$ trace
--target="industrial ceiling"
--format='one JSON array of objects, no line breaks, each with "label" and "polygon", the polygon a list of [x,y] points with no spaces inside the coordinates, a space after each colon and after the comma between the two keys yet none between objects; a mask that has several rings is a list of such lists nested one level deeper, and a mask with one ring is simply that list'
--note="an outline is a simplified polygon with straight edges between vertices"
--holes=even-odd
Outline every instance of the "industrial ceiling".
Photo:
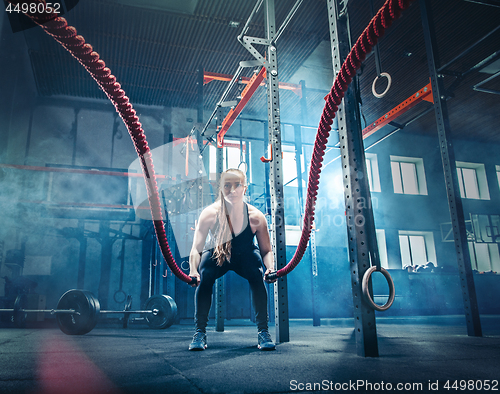
[{"label": "industrial ceiling", "polygon": [[[251,56],[236,39],[255,4],[254,0],[143,0],[84,0],[65,15],[68,21],[101,56],[121,84],[134,104],[196,108],[198,100],[197,89],[198,70],[232,75],[241,60],[253,60]],[[447,92],[454,137],[500,143],[497,127],[500,95],[473,90],[473,86],[499,72],[500,28],[500,8],[494,1],[434,0],[432,6],[441,65],[447,64],[473,44],[481,41],[478,45],[444,69],[445,86],[453,88]],[[378,100],[372,93],[372,82],[376,76],[374,55],[368,57],[360,74],[363,126],[373,122],[426,85],[429,79],[418,1],[417,0],[387,32],[379,44],[381,69],[392,76],[392,86],[384,98]],[[24,32],[39,96],[46,97],[62,95],[89,98],[103,98],[103,94],[81,66],[53,40],[35,28]],[[321,58],[316,50],[330,44],[326,0],[305,0],[277,43],[280,81],[298,83],[294,79],[312,59],[328,70],[331,66],[329,51]],[[371,18],[370,2],[366,0],[351,0],[347,2],[352,41],[357,38]],[[204,107],[208,112],[213,110],[228,82],[214,80],[204,86]],[[291,118],[300,111],[300,98],[291,91],[280,90],[282,118]],[[265,89],[260,87],[245,110],[244,115],[264,117],[266,109]],[[435,131],[433,110],[411,125],[416,132]],[[325,85],[324,89],[308,90],[307,98],[310,108],[322,107],[323,99],[330,86]],[[296,0],[275,0],[277,25],[281,24]],[[264,19],[261,11],[253,20],[248,35],[264,37]],[[403,125],[433,104],[422,103],[396,121]],[[500,76],[482,85],[487,90],[500,91]],[[312,71],[305,85],[314,85],[322,77]],[[229,98],[235,100],[241,86],[237,86]],[[379,0],[373,0],[376,10],[384,3]],[[249,68],[242,74],[249,77],[254,70]],[[477,65],[475,71],[462,75]],[[378,89],[384,90],[383,81]],[[479,64],[489,58],[484,65]]]}]

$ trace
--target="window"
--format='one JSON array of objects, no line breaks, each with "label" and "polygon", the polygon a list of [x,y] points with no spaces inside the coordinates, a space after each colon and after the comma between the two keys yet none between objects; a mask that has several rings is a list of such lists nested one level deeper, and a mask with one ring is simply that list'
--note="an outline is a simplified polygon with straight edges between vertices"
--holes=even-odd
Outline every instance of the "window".
[{"label": "window", "polygon": [[499,185],[500,188],[500,166],[498,165],[496,165],[496,170],[497,178]]},{"label": "window", "polygon": [[[239,168],[245,172],[244,166],[239,164],[245,161],[246,147],[246,141],[242,141],[242,151],[240,148],[240,141],[234,140],[224,139],[223,156],[223,171],[229,168]],[[216,180],[216,148],[211,144],[209,148],[210,162],[210,180]],[[247,180],[247,182],[251,182],[251,180]]]},{"label": "window", "polygon": [[500,257],[498,245],[497,243],[484,243],[468,242],[469,250],[471,261],[471,265],[474,270],[483,271],[491,271],[500,272]]},{"label": "window", "polygon": [[393,182],[395,193],[403,194],[426,195],[428,194],[426,185],[424,168],[423,163],[423,159],[419,158],[404,157],[394,156],[390,156]]},{"label": "window", "polygon": [[381,229],[376,229],[376,236],[381,266],[383,268],[389,269],[388,268],[387,248],[386,243],[385,230]]},{"label": "window", "polygon": [[[297,165],[296,160],[295,147],[291,145],[282,145],[282,160],[283,182],[284,186],[298,187],[297,176]],[[301,168],[303,172],[305,167],[304,162],[304,154],[300,155],[301,159]],[[306,179],[305,180],[303,175],[302,183],[304,188]]]},{"label": "window", "polygon": [[409,265],[413,266],[418,265],[423,265],[430,261],[437,267],[434,240],[432,232],[399,231],[399,237],[402,263],[402,267]]},{"label": "window", "polygon": [[488,200],[490,199],[484,164],[460,162],[456,161],[458,181],[461,197],[469,199],[483,199]]},{"label": "window", "polygon": [[378,164],[377,155],[375,154],[366,153],[366,162],[367,174],[369,186],[371,192],[381,192],[380,180],[378,168]]},{"label": "window", "polygon": [[472,226],[473,236],[473,240],[478,243],[500,243],[500,215],[471,214],[470,215]]},{"label": "window", "polygon": [[500,272],[500,257],[498,244],[500,243],[500,215],[471,214],[472,232],[472,236],[468,237],[469,241],[468,243],[472,268],[479,271],[491,271]]}]

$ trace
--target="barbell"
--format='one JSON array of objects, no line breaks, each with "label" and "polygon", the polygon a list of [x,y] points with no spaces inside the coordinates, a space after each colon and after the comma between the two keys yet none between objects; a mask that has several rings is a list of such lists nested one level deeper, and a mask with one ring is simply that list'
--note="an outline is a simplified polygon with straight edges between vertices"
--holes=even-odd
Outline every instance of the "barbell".
[{"label": "barbell", "polygon": [[161,329],[168,328],[174,323],[177,311],[177,306],[174,300],[170,297],[166,295],[154,295],[146,300],[143,310],[131,310],[132,301],[131,296],[127,296],[127,301],[123,311],[112,311],[100,310],[100,304],[97,298],[89,291],[72,289],[65,292],[60,298],[56,309],[26,309],[27,298],[26,294],[20,295],[16,298],[14,305],[14,309],[0,309],[0,312],[12,312],[14,324],[19,327],[24,326],[28,313],[48,313],[56,316],[56,320],[59,327],[62,332],[68,335],[83,335],[91,331],[96,325],[100,314],[124,314],[123,327],[127,327],[130,314],[143,314],[146,321],[149,327],[155,329]]}]

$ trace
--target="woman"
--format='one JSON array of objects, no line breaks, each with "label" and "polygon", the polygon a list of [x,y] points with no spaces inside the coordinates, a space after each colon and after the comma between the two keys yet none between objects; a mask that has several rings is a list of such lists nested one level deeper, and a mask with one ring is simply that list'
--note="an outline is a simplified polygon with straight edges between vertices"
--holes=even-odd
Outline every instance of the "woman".
[{"label": "woman", "polygon": [[[258,330],[258,348],[262,350],[274,350],[275,347],[268,330],[267,292],[263,277],[274,270],[274,262],[266,219],[258,209],[244,202],[244,196],[247,190],[245,173],[237,169],[229,169],[221,175],[218,200],[203,210],[196,225],[192,249],[189,260],[191,277],[197,278],[195,298],[195,334],[188,350],[203,350],[207,348],[206,329],[212,296],[212,289],[216,279],[224,275],[229,269],[248,280],[250,285]],[[209,232],[211,236],[206,250],[203,249]],[[253,243],[256,235],[258,247]],[[263,273],[263,264],[267,270]]]}]

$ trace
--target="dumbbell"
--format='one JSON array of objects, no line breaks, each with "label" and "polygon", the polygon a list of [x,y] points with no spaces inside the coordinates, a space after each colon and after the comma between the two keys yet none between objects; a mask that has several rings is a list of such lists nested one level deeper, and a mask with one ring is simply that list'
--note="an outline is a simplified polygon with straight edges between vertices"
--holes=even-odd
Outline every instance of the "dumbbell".
[{"label": "dumbbell", "polygon": [[57,305],[57,309],[48,309],[44,310],[30,309],[25,308],[27,299],[26,295],[21,295],[17,297],[14,305],[14,309],[0,309],[0,312],[9,312],[13,314],[13,319],[16,326],[21,327],[25,325],[27,313],[48,313],[56,316],[56,320],[61,331],[68,335],[82,335],[91,331],[97,323],[98,318],[100,314],[124,314],[123,328],[127,327],[130,314],[143,314],[149,327],[155,329],[163,329],[171,326],[175,320],[177,309],[175,301],[170,297],[166,295],[155,295],[149,298],[146,302],[143,310],[131,311],[131,296],[127,297],[127,300],[124,311],[112,311],[100,310],[100,305],[98,300],[90,291],[78,290],[73,289],[68,291],[61,296]]}]

